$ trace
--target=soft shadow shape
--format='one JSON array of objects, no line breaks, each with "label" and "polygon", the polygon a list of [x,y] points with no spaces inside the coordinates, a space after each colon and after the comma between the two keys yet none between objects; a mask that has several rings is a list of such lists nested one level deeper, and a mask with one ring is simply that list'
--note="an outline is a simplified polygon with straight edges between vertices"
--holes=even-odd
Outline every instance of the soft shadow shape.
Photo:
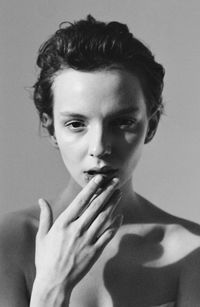
[{"label": "soft shadow shape", "polygon": [[199,254],[200,250],[198,249],[190,253],[185,257],[174,263],[161,267],[152,267],[145,266],[146,263],[160,258],[164,251],[161,242],[163,236],[163,232],[162,228],[157,227],[145,237],[133,234],[126,234],[121,239],[117,254],[106,263],[104,270],[104,284],[112,299],[114,307],[146,307],[159,305],[176,300],[178,289],[180,272],[184,262],[190,260],[192,254]]}]

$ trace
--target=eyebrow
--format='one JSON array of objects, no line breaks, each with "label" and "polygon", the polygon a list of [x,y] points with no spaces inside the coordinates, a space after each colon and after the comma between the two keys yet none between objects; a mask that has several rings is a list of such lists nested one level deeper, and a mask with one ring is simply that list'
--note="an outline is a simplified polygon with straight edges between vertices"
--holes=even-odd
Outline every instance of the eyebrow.
[{"label": "eyebrow", "polygon": [[[109,116],[109,117],[113,117],[121,115],[129,114],[130,113],[134,113],[138,112],[139,108],[137,107],[136,107],[130,106],[132,107],[127,107],[129,108],[119,110],[110,115]],[[59,113],[61,114],[59,115],[73,117],[85,118],[88,117],[83,114],[82,114],[68,111],[64,111]]]},{"label": "eyebrow", "polygon": [[113,115],[116,116],[116,115],[120,115],[132,113],[135,113],[139,111],[139,108],[138,107],[134,107],[132,106],[130,107],[116,111]]}]

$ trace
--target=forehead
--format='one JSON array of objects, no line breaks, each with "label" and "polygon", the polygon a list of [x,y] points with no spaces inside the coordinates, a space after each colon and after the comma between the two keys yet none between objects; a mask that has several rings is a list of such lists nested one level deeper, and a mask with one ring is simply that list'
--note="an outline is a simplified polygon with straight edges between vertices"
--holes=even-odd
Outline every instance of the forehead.
[{"label": "forehead", "polygon": [[54,102],[54,112],[63,112],[67,111],[70,112],[96,112],[107,113],[111,112],[115,109],[116,110],[131,107],[146,109],[146,105],[144,95],[138,79],[134,74],[122,69],[114,69],[86,72],[79,71],[67,68],[59,73],[55,78],[52,87]]}]

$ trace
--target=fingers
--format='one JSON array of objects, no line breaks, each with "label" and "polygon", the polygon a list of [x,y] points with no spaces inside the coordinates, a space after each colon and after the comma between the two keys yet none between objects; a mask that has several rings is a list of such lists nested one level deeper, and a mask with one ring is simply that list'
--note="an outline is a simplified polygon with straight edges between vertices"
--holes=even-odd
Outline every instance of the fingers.
[{"label": "fingers", "polygon": [[77,196],[73,201],[67,208],[59,217],[55,222],[61,225],[66,225],[73,221],[77,219],[87,207],[92,198],[96,195],[95,194],[100,187],[104,180],[103,176],[101,175],[96,175],[88,184]]},{"label": "fingers", "polygon": [[107,188],[107,189],[98,196],[96,198],[85,211],[82,215],[78,220],[80,226],[83,231],[86,230],[97,218],[97,223],[99,222],[100,224],[104,222],[104,220],[108,217],[107,214],[116,206],[121,194],[121,190],[114,190],[115,186],[115,182],[112,182]]},{"label": "fingers", "polygon": [[40,207],[40,212],[39,225],[37,235],[39,237],[43,237],[47,234],[50,229],[52,225],[52,219],[53,221],[52,215],[52,211],[50,206],[47,201],[46,201],[43,199],[39,199],[38,203]]},{"label": "fingers", "polygon": [[101,232],[103,232],[103,228],[108,227],[113,224],[113,215],[117,208],[120,200],[121,198],[121,191],[118,190],[114,192],[114,193],[111,197],[108,204],[107,204],[105,209],[97,215],[96,219],[93,222],[88,229],[86,234],[88,243],[91,244],[96,241],[97,237],[99,237]]},{"label": "fingers", "polygon": [[103,233],[103,234],[98,237],[95,244],[94,244],[97,251],[101,254],[104,249],[106,246],[111,240],[115,235],[122,224],[123,220],[123,216],[121,215],[119,215],[114,218],[112,223]]}]

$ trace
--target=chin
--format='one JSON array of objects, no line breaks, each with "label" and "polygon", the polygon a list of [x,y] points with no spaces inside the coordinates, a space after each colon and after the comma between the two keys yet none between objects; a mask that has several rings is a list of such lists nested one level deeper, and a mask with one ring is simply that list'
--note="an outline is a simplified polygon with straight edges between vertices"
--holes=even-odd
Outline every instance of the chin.
[{"label": "chin", "polygon": [[75,187],[76,186],[78,186],[82,188],[86,186],[87,183],[85,183],[82,177],[80,176],[82,175],[74,175],[69,172],[69,177],[70,175],[69,180],[69,184],[70,184]]}]

